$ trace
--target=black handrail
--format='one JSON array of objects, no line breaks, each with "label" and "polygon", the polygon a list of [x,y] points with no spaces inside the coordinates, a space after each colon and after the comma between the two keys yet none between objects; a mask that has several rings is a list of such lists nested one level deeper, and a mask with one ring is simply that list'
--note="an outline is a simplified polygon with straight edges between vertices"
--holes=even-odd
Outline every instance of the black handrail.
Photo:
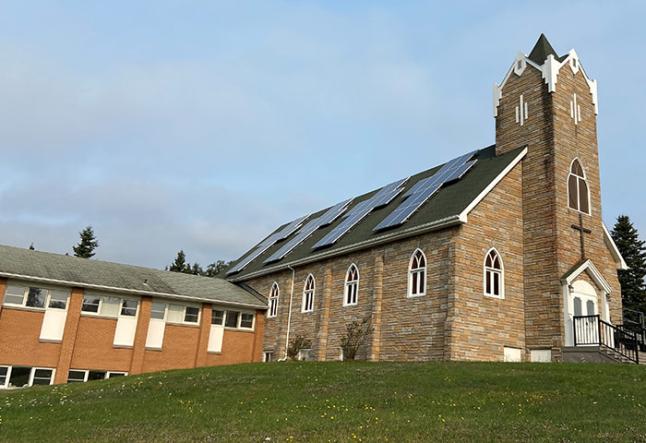
[{"label": "black handrail", "polygon": [[637,334],[623,327],[617,327],[601,319],[599,315],[590,315],[586,316],[573,316],[573,334],[575,346],[589,346],[593,345],[610,349],[617,353],[628,360],[638,364],[639,362],[639,355],[640,341]]}]

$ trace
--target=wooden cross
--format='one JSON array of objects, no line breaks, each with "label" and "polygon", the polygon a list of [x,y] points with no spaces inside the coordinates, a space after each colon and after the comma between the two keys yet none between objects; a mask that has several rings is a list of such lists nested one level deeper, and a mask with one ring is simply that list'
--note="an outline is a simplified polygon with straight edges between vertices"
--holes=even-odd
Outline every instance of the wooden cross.
[{"label": "wooden cross", "polygon": [[584,234],[591,234],[591,230],[583,226],[583,219],[582,214],[579,214],[579,225],[573,224],[570,226],[575,230],[579,231],[580,235],[581,260],[585,260],[585,238]]}]

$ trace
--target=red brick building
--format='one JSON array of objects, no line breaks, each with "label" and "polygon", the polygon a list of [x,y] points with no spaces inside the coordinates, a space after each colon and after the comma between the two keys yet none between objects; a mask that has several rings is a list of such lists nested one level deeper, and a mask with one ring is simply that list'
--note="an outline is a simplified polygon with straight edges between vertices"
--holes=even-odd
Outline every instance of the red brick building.
[{"label": "red brick building", "polygon": [[42,384],[77,382],[170,369],[260,361],[262,354],[262,342],[266,301],[249,291],[222,280],[39,252],[0,245],[0,388],[11,388]]},{"label": "red brick building", "polygon": [[495,145],[473,151],[447,163],[282,226],[235,263],[228,271],[229,281],[246,284],[269,298],[269,308],[264,334],[265,358],[285,358],[288,344],[298,335],[312,342],[308,357],[324,361],[341,358],[340,341],[350,321],[369,318],[374,330],[358,355],[372,360],[446,360],[553,361],[587,359],[636,360],[635,344],[622,335],[622,302],[617,270],[626,266],[602,220],[596,121],[598,106],[597,85],[584,70],[575,51],[559,56],[543,35],[528,56],[519,54],[494,92]]}]

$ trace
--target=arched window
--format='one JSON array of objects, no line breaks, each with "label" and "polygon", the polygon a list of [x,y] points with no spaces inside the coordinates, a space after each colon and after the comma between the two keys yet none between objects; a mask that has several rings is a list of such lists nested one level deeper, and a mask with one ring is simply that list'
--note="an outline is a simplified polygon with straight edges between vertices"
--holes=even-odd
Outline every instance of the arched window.
[{"label": "arched window", "polygon": [[408,296],[412,297],[425,295],[426,291],[426,259],[424,253],[418,248],[412,255],[409,263],[408,280]]},{"label": "arched window", "polygon": [[270,291],[269,302],[269,306],[268,317],[271,318],[277,316],[279,297],[280,292],[278,284],[275,281],[272,286]]},{"label": "arched window", "polygon": [[574,159],[571,165],[568,180],[568,191],[569,207],[578,211],[588,214],[590,213],[589,196],[589,192],[585,172],[578,159]]},{"label": "arched window", "polygon": [[306,279],[303,292],[302,307],[302,312],[313,312],[314,308],[315,284],[315,280],[312,274],[309,274]]},{"label": "arched window", "polygon": [[358,301],[359,279],[359,272],[356,265],[352,264],[348,269],[346,276],[345,284],[344,297],[344,306],[356,305]]},{"label": "arched window", "polygon": [[486,255],[484,266],[484,295],[500,298],[504,298],[504,269],[501,257],[496,250],[491,248]]}]

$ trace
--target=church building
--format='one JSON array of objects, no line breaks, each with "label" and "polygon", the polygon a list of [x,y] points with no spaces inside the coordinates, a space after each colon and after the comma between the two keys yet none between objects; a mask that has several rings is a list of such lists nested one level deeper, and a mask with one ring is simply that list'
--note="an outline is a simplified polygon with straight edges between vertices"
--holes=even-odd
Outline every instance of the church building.
[{"label": "church building", "polygon": [[496,123],[495,145],[477,149],[465,147],[465,154],[436,167],[285,224],[234,263],[226,277],[232,282],[245,285],[268,297],[268,309],[264,334],[264,359],[286,359],[288,345],[297,335],[312,343],[307,357],[318,360],[333,360],[343,358],[340,344],[348,322],[369,317],[373,330],[358,356],[372,361],[411,360],[559,361],[590,359],[584,351],[594,350],[597,359],[637,360],[636,351],[621,341],[622,302],[617,270],[627,267],[603,222],[596,123],[598,111],[597,83],[588,76],[575,50],[559,56],[543,34],[528,55],[519,54],[493,92],[493,114]]},{"label": "church building", "polygon": [[70,383],[170,369],[287,359],[289,346],[298,337],[312,345],[300,350],[300,358],[324,361],[344,359],[341,344],[349,323],[366,320],[371,330],[356,357],[373,361],[614,361],[640,363],[638,336],[622,328],[622,300],[617,271],[627,266],[602,221],[601,191],[596,120],[598,112],[597,82],[589,77],[574,50],[559,56],[542,34],[529,55],[519,54],[492,93],[496,144],[481,148],[465,147],[463,154],[440,165],[282,225],[230,266],[224,278],[209,278],[0,246],[0,388],[14,388],[39,384]]}]

